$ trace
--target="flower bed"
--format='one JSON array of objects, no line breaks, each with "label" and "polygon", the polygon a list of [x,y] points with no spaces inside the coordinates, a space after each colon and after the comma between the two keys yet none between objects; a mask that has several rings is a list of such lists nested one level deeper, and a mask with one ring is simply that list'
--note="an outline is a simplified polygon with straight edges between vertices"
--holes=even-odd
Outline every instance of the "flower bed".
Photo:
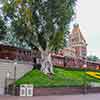
[{"label": "flower bed", "polygon": [[87,74],[94,77],[98,79],[100,79],[100,73],[98,72],[86,72]]}]

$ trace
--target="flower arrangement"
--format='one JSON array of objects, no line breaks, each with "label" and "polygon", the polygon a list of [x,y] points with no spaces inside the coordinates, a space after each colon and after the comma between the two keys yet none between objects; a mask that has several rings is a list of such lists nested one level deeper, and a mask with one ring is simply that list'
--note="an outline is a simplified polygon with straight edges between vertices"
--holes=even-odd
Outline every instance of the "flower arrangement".
[{"label": "flower arrangement", "polygon": [[98,72],[86,72],[87,74],[96,78],[100,79],[100,73]]}]

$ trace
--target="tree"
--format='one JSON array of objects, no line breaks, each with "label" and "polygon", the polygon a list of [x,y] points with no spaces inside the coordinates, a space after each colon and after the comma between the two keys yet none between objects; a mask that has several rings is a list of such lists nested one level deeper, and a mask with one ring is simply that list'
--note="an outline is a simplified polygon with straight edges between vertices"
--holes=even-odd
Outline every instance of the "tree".
[{"label": "tree", "polygon": [[7,32],[6,31],[7,28],[1,15],[0,18],[0,40],[3,40],[4,39]]},{"label": "tree", "polygon": [[88,59],[88,60],[92,61],[96,61],[100,59],[96,56],[91,55],[87,57]]},{"label": "tree", "polygon": [[[56,51],[64,46],[64,35],[66,27],[70,22],[74,13],[75,0],[6,0],[3,4],[3,13],[5,17],[6,22],[7,21],[11,20],[11,27],[13,28],[13,32],[16,34],[16,39],[20,40],[19,41],[27,43],[31,48],[35,47],[39,49],[41,53],[41,60],[42,58],[41,67],[42,65],[41,70],[42,71],[46,74],[50,72],[53,73],[52,66],[51,58],[49,54],[49,51],[53,50]],[[50,67],[50,71],[49,69]]]},{"label": "tree", "polygon": [[68,47],[69,35],[70,32],[68,30],[66,33],[65,31],[64,38],[64,47]]}]

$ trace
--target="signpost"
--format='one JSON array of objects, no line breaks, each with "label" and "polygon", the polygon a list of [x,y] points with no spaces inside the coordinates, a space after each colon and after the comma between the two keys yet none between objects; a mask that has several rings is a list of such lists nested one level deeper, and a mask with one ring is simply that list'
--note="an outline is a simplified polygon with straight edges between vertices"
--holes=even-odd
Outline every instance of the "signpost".
[{"label": "signpost", "polygon": [[31,84],[24,84],[20,85],[20,96],[33,96],[33,85]]}]

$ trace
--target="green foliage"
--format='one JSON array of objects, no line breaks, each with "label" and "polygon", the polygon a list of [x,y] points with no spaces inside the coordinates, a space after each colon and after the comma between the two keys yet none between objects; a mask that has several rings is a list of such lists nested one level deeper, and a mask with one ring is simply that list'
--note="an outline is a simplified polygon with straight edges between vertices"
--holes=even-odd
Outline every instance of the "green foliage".
[{"label": "green foliage", "polygon": [[[8,32],[5,38],[5,42],[6,41],[13,46],[20,48],[29,49],[30,49],[26,42],[24,42],[26,41],[22,42],[17,39],[16,40],[16,35],[17,34],[13,33],[12,34]],[[10,32],[11,32],[11,31],[10,30]]]},{"label": "green foliage", "polygon": [[[55,52],[64,47],[63,46],[62,44],[64,44],[64,40],[63,42],[64,38],[64,37],[60,32],[56,32],[55,35],[50,42],[49,46],[51,50]],[[53,44],[53,45],[52,46],[52,44]]]},{"label": "green foliage", "polygon": [[96,56],[91,55],[87,57],[88,59],[88,60],[92,61],[96,61],[100,59]]},{"label": "green foliage", "polygon": [[4,22],[4,21],[0,15],[0,40],[3,40],[4,39],[7,32],[5,31],[7,31],[6,28],[7,28]]},{"label": "green foliage", "polygon": [[55,87],[68,86],[72,86],[70,87],[75,86],[83,86],[84,84],[84,82],[85,80],[88,85],[90,82],[100,82],[100,80],[87,75],[84,71],[70,70],[67,71],[66,69],[56,68],[54,68],[54,70],[55,74],[53,75],[51,79],[49,79],[47,75],[44,74],[38,70],[33,70],[25,75],[20,79],[16,81],[16,85],[25,84],[32,84],[36,87]]},{"label": "green foliage", "polygon": [[[11,20],[11,28],[12,28],[14,33],[16,34],[16,38],[20,41],[22,42],[26,42],[27,44],[33,48],[34,46],[37,47],[41,46],[44,50],[49,47],[49,49],[57,50],[60,48],[62,48],[64,39],[64,35],[66,28],[66,26],[68,26],[71,20],[74,13],[74,9],[75,3],[76,0],[6,0],[3,4],[3,13],[5,17],[6,20]],[[53,48],[54,47],[56,48]]]},{"label": "green foliage", "polygon": [[[66,32],[65,30],[64,37],[64,47],[68,47],[69,35],[70,32],[68,31]],[[67,30],[69,30],[68,27],[67,25]]]}]

